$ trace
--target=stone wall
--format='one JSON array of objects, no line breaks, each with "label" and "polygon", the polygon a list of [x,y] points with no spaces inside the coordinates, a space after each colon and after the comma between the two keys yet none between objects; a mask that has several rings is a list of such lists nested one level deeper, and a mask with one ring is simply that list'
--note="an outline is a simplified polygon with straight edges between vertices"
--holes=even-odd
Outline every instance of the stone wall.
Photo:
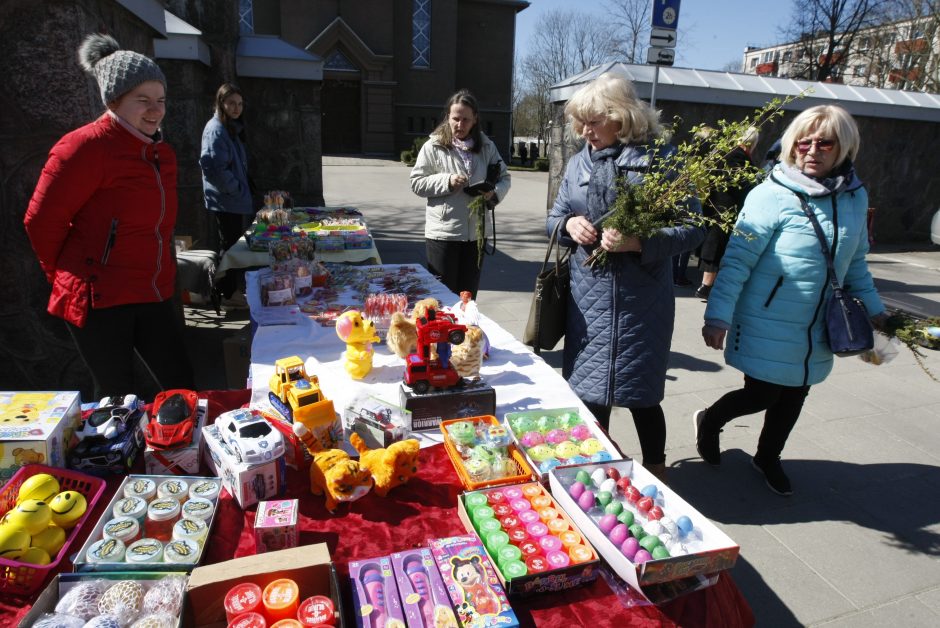
[{"label": "stone wall", "polygon": [[[940,161],[934,148],[940,140],[940,124],[857,116],[856,120],[862,137],[856,168],[869,193],[869,206],[875,208],[873,234],[875,241],[887,243],[924,242],[929,240],[930,220],[940,205],[940,179],[936,176]],[[754,113],[748,108],[666,101],[657,101],[657,108],[662,110],[662,121],[671,121],[677,115],[684,121],[674,140],[675,144],[688,139],[688,128],[695,124],[705,123],[714,125],[718,119],[735,120]],[[582,146],[564,132],[564,103],[554,103],[550,152],[550,173],[547,208],[551,207],[557,194],[568,158]],[[761,162],[765,152],[795,116],[797,112],[787,112],[783,118],[762,128],[760,141],[754,153],[756,159]]]}]

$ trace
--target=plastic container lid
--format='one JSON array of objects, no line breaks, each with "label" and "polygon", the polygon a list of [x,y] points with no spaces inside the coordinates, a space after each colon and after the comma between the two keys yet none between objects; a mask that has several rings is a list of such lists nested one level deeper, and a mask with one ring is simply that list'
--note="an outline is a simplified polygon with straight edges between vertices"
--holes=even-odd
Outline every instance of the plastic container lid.
[{"label": "plastic container lid", "polygon": [[151,538],[143,538],[131,544],[127,549],[125,556],[126,562],[136,564],[162,562],[163,556],[163,545],[159,540]]},{"label": "plastic container lid", "polygon": [[266,614],[269,619],[274,620],[291,618],[295,616],[299,600],[299,589],[296,583],[290,579],[282,578],[270,582],[265,588],[262,595],[262,600],[266,610]]},{"label": "plastic container lid", "polygon": [[178,539],[167,543],[164,548],[164,562],[176,564],[193,564],[198,560],[200,552],[200,547],[198,543],[194,541],[186,539]]},{"label": "plastic container lid", "polygon": [[146,501],[139,497],[126,497],[118,500],[114,505],[112,511],[115,518],[123,516],[129,516],[139,520],[143,519],[147,513],[148,505]]},{"label": "plastic container lid", "polygon": [[103,527],[102,531],[104,539],[118,539],[126,545],[140,538],[141,530],[140,524],[138,520],[129,516],[122,516],[109,520]]},{"label": "plastic container lid", "polygon": [[500,564],[504,562],[518,561],[521,559],[522,553],[520,549],[513,545],[509,545],[499,548],[497,555],[499,559],[497,559]]},{"label": "plastic container lid", "polygon": [[526,564],[517,560],[515,561],[506,561],[500,566],[503,576],[508,580],[509,580],[527,575],[528,571]]},{"label": "plastic container lid", "polygon": [[254,612],[240,614],[228,623],[228,628],[267,628],[267,624],[264,618],[260,613]]},{"label": "plastic container lid", "polygon": [[476,507],[486,505],[488,501],[487,496],[482,493],[470,493],[464,497],[466,509],[471,510]]},{"label": "plastic container lid", "polygon": [[185,480],[179,479],[171,479],[158,484],[157,493],[158,498],[173,498],[180,502],[184,501],[188,498],[189,492],[189,484]]},{"label": "plastic container lid", "polygon": [[185,518],[196,519],[200,519],[207,522],[213,514],[215,508],[212,501],[206,498],[194,497],[186,501],[182,506],[182,516]]},{"label": "plastic container lid", "polygon": [[315,595],[304,600],[300,605],[298,609],[297,616],[303,626],[310,627],[320,625],[335,625],[335,609],[332,600],[328,597],[320,595]]},{"label": "plastic container lid", "polygon": [[223,603],[227,619],[230,623],[237,617],[244,614],[262,610],[262,590],[258,585],[249,582],[245,582],[234,585],[225,595]]},{"label": "plastic container lid", "polygon": [[203,543],[207,537],[208,529],[206,522],[198,519],[183,518],[176,522],[173,528],[172,537],[174,540],[181,539],[190,540],[199,543]]},{"label": "plastic container lid", "polygon": [[220,490],[220,482],[213,480],[207,479],[194,481],[190,486],[188,495],[190,499],[196,497],[208,499],[214,502],[218,497]]},{"label": "plastic container lid", "polygon": [[304,628],[304,625],[299,621],[293,618],[286,618],[276,622],[269,627],[272,628]]},{"label": "plastic container lid", "polygon": [[123,542],[117,539],[108,538],[97,541],[90,546],[86,553],[86,560],[91,563],[110,562],[122,562],[125,557],[126,546]]},{"label": "plastic container lid", "polygon": [[148,478],[136,478],[126,483],[123,490],[124,497],[138,497],[148,502],[155,497],[157,489],[156,483],[152,480]]},{"label": "plastic container lid", "polygon": [[147,510],[147,518],[153,521],[164,521],[173,519],[179,516],[181,507],[179,502],[172,498],[160,498],[150,503]]}]

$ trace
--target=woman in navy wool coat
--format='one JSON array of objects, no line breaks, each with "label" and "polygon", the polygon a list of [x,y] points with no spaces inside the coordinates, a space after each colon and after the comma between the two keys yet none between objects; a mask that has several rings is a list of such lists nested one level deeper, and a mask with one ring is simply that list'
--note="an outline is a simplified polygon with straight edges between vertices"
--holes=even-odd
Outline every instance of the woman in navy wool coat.
[{"label": "woman in navy wool coat", "polygon": [[[574,132],[587,140],[582,150],[571,158],[546,226],[550,234],[560,222],[560,243],[573,249],[570,265],[571,286],[562,372],[575,392],[606,430],[613,405],[629,408],[639,437],[644,466],[660,478],[665,478],[665,418],[661,407],[675,314],[671,257],[699,246],[704,237],[704,229],[686,224],[663,229],[647,239],[597,226],[616,197],[621,176],[631,184],[639,184],[655,150],[671,155],[674,147],[653,148],[653,142],[664,133],[655,110],[637,98],[630,82],[607,72],[580,89],[564,108]],[[598,246],[609,253],[606,265],[589,268],[582,263]],[[690,199],[689,203],[699,210],[698,200]]]}]

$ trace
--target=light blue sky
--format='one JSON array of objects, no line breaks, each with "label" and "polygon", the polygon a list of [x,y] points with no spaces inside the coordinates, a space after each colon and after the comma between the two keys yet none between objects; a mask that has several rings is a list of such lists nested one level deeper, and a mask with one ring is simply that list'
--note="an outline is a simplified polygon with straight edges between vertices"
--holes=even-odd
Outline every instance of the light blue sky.
[{"label": "light blue sky", "polygon": [[[679,36],[676,49],[676,66],[718,70],[731,61],[743,59],[743,50],[748,44],[762,47],[781,42],[779,29],[791,15],[791,2],[784,0],[681,0],[679,15]],[[522,56],[526,55],[528,43],[540,15],[554,9],[568,10],[573,8],[598,17],[598,27],[603,29],[604,0],[530,0],[530,7],[517,14],[516,49]]]}]

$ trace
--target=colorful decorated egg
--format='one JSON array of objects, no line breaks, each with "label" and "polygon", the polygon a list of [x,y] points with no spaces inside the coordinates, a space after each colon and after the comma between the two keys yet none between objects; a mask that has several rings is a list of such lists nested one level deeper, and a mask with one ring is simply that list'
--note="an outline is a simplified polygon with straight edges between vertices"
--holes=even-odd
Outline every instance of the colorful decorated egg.
[{"label": "colorful decorated egg", "polygon": [[569,488],[568,491],[569,495],[576,500],[582,495],[586,488],[583,482],[579,481],[575,481]]},{"label": "colorful decorated egg", "polygon": [[595,496],[593,491],[589,490],[585,490],[582,494],[578,499],[578,504],[581,509],[587,511],[594,507],[595,503]]},{"label": "colorful decorated egg", "polygon": [[693,523],[691,519],[687,516],[684,515],[679,517],[676,521],[676,525],[679,531],[681,536],[685,536],[691,532],[693,528]]},{"label": "colorful decorated egg", "polygon": [[576,480],[581,483],[588,487],[594,488],[593,481],[590,474],[584,469],[579,469],[576,475]]},{"label": "colorful decorated egg", "polygon": [[570,428],[570,437],[579,441],[583,441],[589,438],[592,438],[592,433],[589,427],[585,424],[581,424]]},{"label": "colorful decorated egg", "polygon": [[549,415],[542,415],[537,420],[538,429],[544,433],[548,432],[559,427],[560,422],[557,417]]},{"label": "colorful decorated egg", "polygon": [[549,444],[557,445],[568,440],[569,439],[569,435],[567,431],[563,429],[556,428],[556,429],[551,430],[545,435],[545,439]]},{"label": "colorful decorated egg", "polygon": [[656,520],[660,519],[665,515],[661,507],[657,505],[653,505],[648,511],[647,516],[650,520]]},{"label": "colorful decorated egg", "polygon": [[511,426],[515,433],[519,434],[538,430],[538,425],[536,420],[531,417],[525,416],[517,417],[510,421]]},{"label": "colorful decorated egg", "polygon": [[591,437],[583,441],[580,446],[580,449],[583,454],[587,456],[593,456],[603,450],[603,445],[595,438]]},{"label": "colorful decorated egg", "polygon": [[590,476],[594,487],[599,487],[602,482],[606,479],[606,474],[603,468],[597,468],[592,471]]},{"label": "colorful decorated egg", "polygon": [[616,467],[607,467],[607,477],[616,481],[620,479],[621,475],[619,471]]},{"label": "colorful decorated egg", "polygon": [[554,451],[557,458],[561,460],[568,460],[579,454],[579,449],[578,445],[570,441],[565,441],[560,443],[556,446]]},{"label": "colorful decorated egg", "polygon": [[565,429],[570,429],[577,425],[584,423],[577,413],[573,412],[566,412],[558,416],[559,426]]},{"label": "colorful decorated egg", "polygon": [[639,549],[632,560],[636,564],[642,564],[652,559],[651,554],[647,550],[643,549]]},{"label": "colorful decorated egg", "polygon": [[598,526],[600,530],[606,534],[609,534],[611,531],[618,523],[615,515],[611,514],[604,514],[598,522]]},{"label": "colorful decorated egg", "polygon": [[639,544],[636,538],[632,537],[627,537],[620,547],[620,550],[628,560],[633,561],[636,554],[639,549]]},{"label": "colorful decorated egg", "polygon": [[604,491],[612,493],[610,494],[616,493],[616,483],[612,478],[608,478],[601,482],[599,486],[599,490]]},{"label": "colorful decorated egg", "polygon": [[562,464],[558,459],[552,458],[539,463],[538,467],[541,473],[546,473]]},{"label": "colorful decorated egg", "polygon": [[627,526],[622,523],[617,523],[610,531],[608,535],[612,543],[619,547],[624,543],[629,536],[628,526]]},{"label": "colorful decorated egg", "polygon": [[537,463],[540,463],[555,457],[554,447],[546,444],[541,444],[527,450],[528,455]]},{"label": "colorful decorated egg", "polygon": [[642,495],[653,498],[654,499],[658,496],[659,490],[657,486],[653,484],[651,484],[643,487],[640,491]]},{"label": "colorful decorated egg", "polygon": [[545,439],[541,433],[537,431],[524,432],[520,438],[520,443],[527,449],[544,443]]},{"label": "colorful decorated egg", "polygon": [[610,461],[612,458],[611,454],[607,450],[602,450],[590,456],[590,461],[596,463],[601,463]]},{"label": "colorful decorated egg", "polygon": [[568,460],[568,464],[578,465],[579,464],[585,464],[592,461],[590,459],[584,456],[579,454]]}]

